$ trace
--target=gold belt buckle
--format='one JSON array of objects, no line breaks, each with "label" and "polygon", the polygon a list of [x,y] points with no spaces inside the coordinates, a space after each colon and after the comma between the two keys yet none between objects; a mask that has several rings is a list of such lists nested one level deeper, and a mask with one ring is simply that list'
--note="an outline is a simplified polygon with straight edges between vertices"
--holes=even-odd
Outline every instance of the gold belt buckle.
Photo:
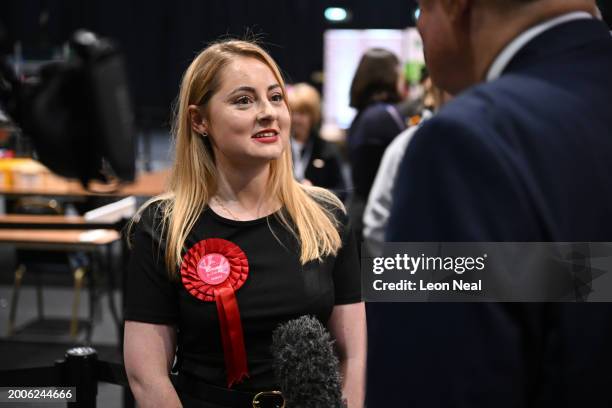
[{"label": "gold belt buckle", "polygon": [[264,408],[268,406],[263,405],[264,402],[269,401],[273,404],[268,407],[276,408],[285,408],[285,401],[283,396],[280,391],[263,391],[258,393],[253,397],[252,402],[252,408]]}]

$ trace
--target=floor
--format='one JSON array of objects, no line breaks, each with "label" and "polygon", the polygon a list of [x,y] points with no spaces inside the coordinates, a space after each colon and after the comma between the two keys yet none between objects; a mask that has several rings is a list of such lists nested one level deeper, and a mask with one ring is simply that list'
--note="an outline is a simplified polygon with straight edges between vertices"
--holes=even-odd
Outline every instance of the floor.
[{"label": "floor", "polygon": [[[43,338],[37,339],[35,335],[25,329],[24,334],[29,337],[27,341],[18,335],[14,338],[7,338],[7,326],[12,287],[1,284],[0,289],[0,360],[2,364],[2,369],[10,369],[36,367],[53,365],[55,360],[63,358],[65,350],[77,346],[86,345],[84,341],[72,341],[66,336],[60,337],[56,340]],[[118,334],[117,329],[112,320],[108,304],[108,296],[104,295],[100,300],[93,330],[91,346],[99,351],[99,359],[114,362],[120,362],[120,352],[118,346]],[[59,318],[66,321],[70,318],[73,292],[71,288],[52,287],[44,289],[44,306],[46,318]],[[17,327],[21,326],[37,317],[35,291],[33,287],[23,287],[20,293],[18,312],[16,321]],[[120,407],[122,399],[122,386],[103,383],[99,383],[97,403],[101,407]],[[87,297],[83,297],[78,315],[83,318],[87,317],[88,305]],[[43,406],[49,408],[54,406],[65,407],[65,404],[43,403],[45,404],[20,404],[14,406]],[[120,301],[119,291],[115,291],[114,296],[116,302]]]}]

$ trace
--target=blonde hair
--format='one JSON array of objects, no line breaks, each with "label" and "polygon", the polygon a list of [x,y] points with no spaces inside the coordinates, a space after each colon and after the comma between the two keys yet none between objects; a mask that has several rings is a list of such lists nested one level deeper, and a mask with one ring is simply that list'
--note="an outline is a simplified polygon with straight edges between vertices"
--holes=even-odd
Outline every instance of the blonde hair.
[{"label": "blonde hair", "polygon": [[318,126],[321,119],[321,99],[318,91],[312,86],[306,83],[298,83],[289,87],[288,98],[288,102],[291,110],[306,113],[310,116],[313,126]]},{"label": "blonde hair", "polygon": [[[259,46],[251,42],[238,40],[226,40],[209,46],[197,55],[184,74],[175,108],[172,132],[175,143],[175,157],[169,180],[167,193],[153,198],[142,206],[135,218],[136,219],[148,205],[161,201],[162,217],[161,234],[167,233],[165,244],[165,261],[170,276],[177,277],[186,238],[211,198],[216,192],[218,175],[210,142],[193,130],[188,108],[192,105],[206,105],[214,93],[219,90],[222,70],[237,56],[254,58],[266,64],[271,70],[286,96],[283,78],[274,60]],[[334,213],[339,209],[345,213],[343,205],[337,197],[325,189],[303,186],[293,179],[291,151],[285,148],[280,158],[270,161],[270,175],[267,189],[283,206],[283,210],[275,214],[281,223],[297,238],[301,245],[300,263],[304,264],[313,260],[319,260],[329,255],[336,255],[342,243],[338,228],[339,222]]]}]

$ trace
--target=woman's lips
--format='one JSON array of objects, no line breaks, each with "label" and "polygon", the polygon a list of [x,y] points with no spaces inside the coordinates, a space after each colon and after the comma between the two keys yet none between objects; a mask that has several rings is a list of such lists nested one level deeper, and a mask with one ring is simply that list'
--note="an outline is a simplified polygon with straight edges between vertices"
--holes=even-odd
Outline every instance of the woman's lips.
[{"label": "woman's lips", "polygon": [[276,142],[278,140],[278,136],[279,132],[275,130],[271,129],[267,129],[262,131],[261,131],[252,136],[252,140],[253,139],[258,142],[267,144]]},{"label": "woman's lips", "polygon": [[256,142],[270,144],[268,143],[273,143],[277,141],[278,140],[278,136],[276,135],[272,136],[260,137],[253,138]]}]

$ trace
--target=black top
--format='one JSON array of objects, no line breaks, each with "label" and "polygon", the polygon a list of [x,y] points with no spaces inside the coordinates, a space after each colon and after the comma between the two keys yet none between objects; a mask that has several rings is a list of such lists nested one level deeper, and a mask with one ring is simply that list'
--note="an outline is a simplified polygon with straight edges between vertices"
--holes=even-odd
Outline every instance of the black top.
[{"label": "black top", "polygon": [[[342,199],[344,199],[347,193],[347,187],[342,174],[343,159],[340,151],[335,144],[322,139],[316,132],[312,132],[306,143],[302,153],[304,155],[306,151],[309,151],[308,162],[305,171],[305,178],[309,180],[313,185],[329,189]],[[299,158],[294,156],[294,164]]]},{"label": "black top", "polygon": [[351,167],[352,180],[356,195],[366,201],[376,175],[382,157],[386,148],[396,136],[405,129],[405,119],[400,115],[395,106],[383,103],[376,103],[367,107],[356,116],[352,123],[347,136],[349,158]]},{"label": "black top", "polygon": [[[250,378],[232,388],[247,390],[273,389],[276,384],[273,374],[271,349],[271,334],[279,324],[306,314],[316,316],[323,324],[327,323],[334,305],[361,302],[360,272],[356,245],[351,230],[343,224],[340,232],[344,243],[336,257],[328,257],[321,263],[314,261],[302,266],[299,261],[299,243],[274,215],[250,221],[236,221],[223,218],[207,208],[202,214],[187,238],[184,253],[201,240],[211,238],[222,238],[239,246],[245,253],[249,266],[248,279],[236,293],[243,328]],[[126,286],[125,319],[150,323],[175,325],[178,329],[178,371],[193,375],[211,384],[226,386],[226,374],[216,306],[214,302],[204,302],[189,294],[179,279],[174,281],[169,278],[164,263],[164,241],[160,247],[160,212],[157,204],[146,209],[134,230],[133,245]]]},{"label": "black top", "polygon": [[349,215],[353,228],[360,244],[363,239],[363,216],[368,197],[385,150],[395,137],[405,129],[405,120],[399,114],[396,108],[392,105],[380,102],[370,105],[358,113],[352,123],[347,136],[349,161],[351,166],[351,174],[354,191],[348,205]]}]

